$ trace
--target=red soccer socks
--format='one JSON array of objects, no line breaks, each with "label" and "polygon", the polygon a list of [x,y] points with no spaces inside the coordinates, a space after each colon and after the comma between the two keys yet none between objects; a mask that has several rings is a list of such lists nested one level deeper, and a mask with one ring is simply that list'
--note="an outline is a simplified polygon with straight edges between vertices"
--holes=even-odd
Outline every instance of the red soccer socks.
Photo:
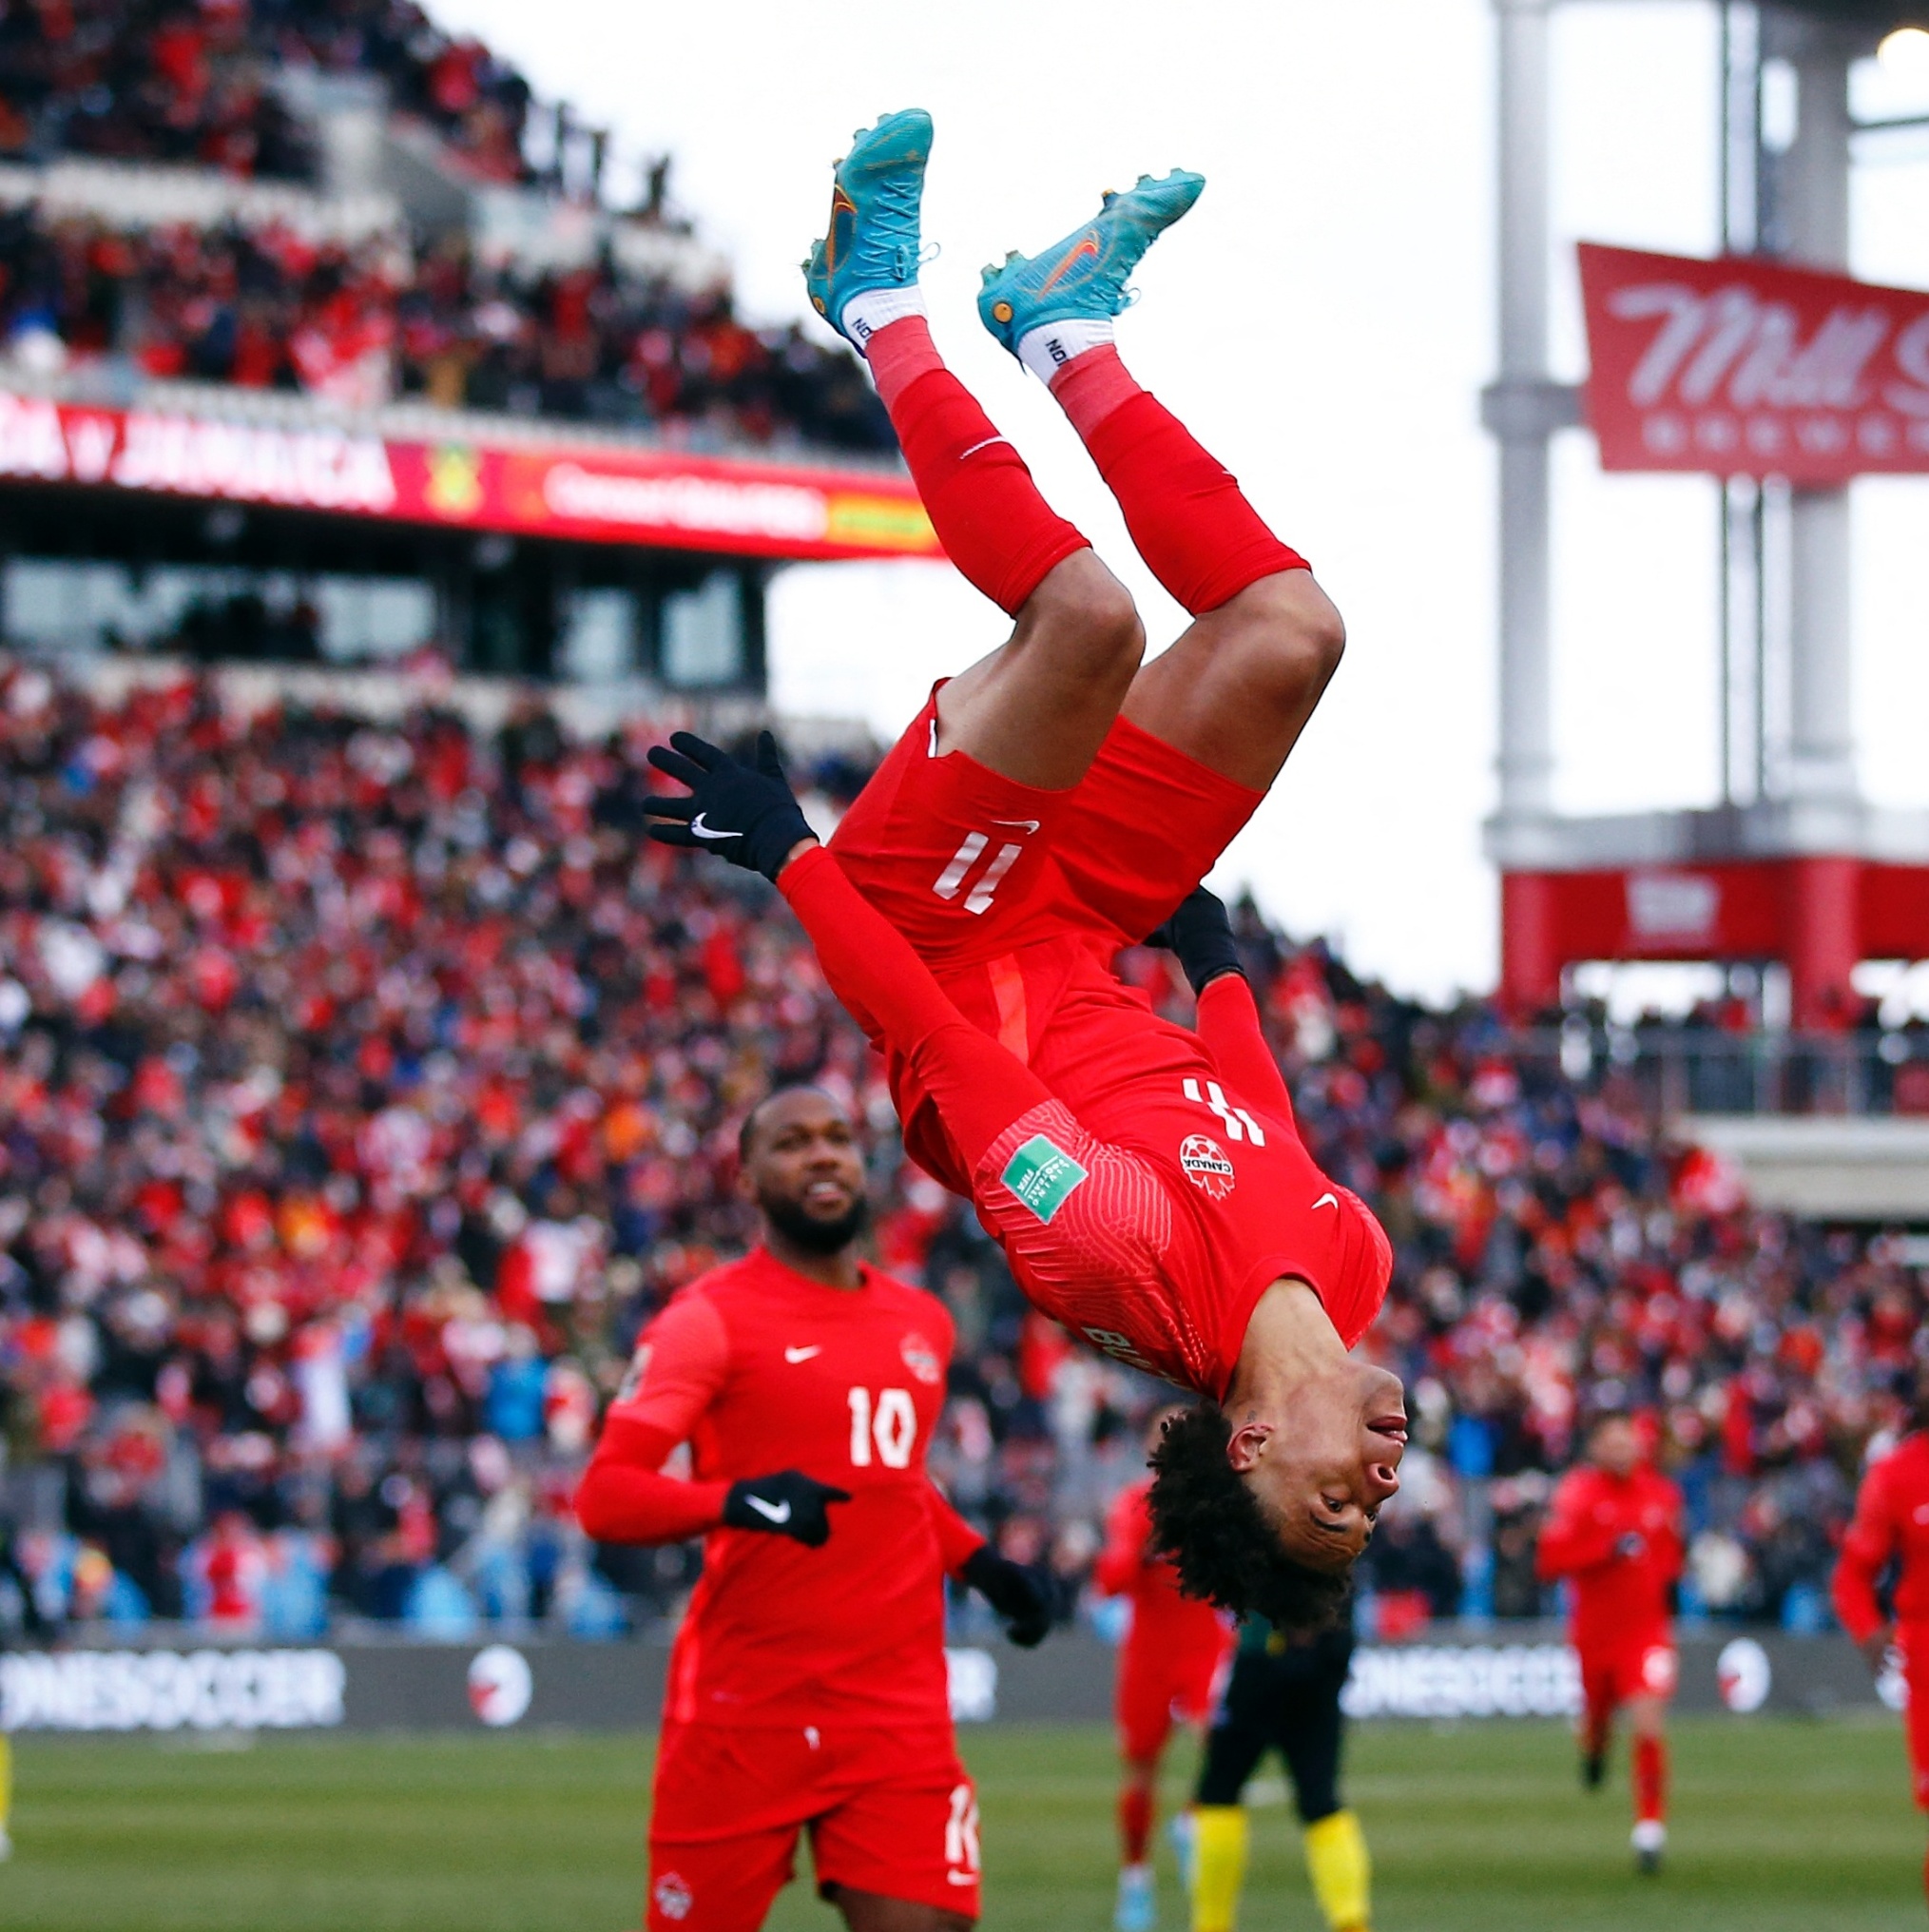
[{"label": "red soccer socks", "polygon": [[1665,1821],[1668,1779],[1668,1759],[1665,1739],[1638,1736],[1633,1742],[1632,1764],[1634,1804],[1637,1822],[1658,1824]]},{"label": "red soccer socks", "polygon": [[1016,450],[998,433],[971,394],[942,364],[922,316],[911,315],[879,329],[867,339],[866,355],[927,512],[949,557],[967,580],[1013,616],[1053,566],[1088,545],[1082,534],[1047,505]]},{"label": "red soccer socks", "polygon": [[1120,1790],[1117,1811],[1123,1864],[1139,1865],[1146,1862],[1153,1819],[1153,1800],[1150,1790],[1136,1785],[1128,1785]]},{"label": "red soccer socks", "polygon": [[1234,477],[1201,447],[1176,417],[1137,383],[1109,343],[1100,343],[1075,355],[1050,377],[1050,386],[1117,498],[1139,553],[1167,591],[1194,616],[1216,609],[1261,577],[1307,567],[1304,559],[1276,538],[1247,502]]}]

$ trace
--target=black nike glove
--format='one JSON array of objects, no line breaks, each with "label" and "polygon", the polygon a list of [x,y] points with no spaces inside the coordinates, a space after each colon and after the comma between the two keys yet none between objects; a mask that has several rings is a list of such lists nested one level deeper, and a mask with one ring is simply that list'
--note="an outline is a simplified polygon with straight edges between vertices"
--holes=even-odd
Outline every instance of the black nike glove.
[{"label": "black nike glove", "polygon": [[734,1482],[726,1493],[723,1519],[725,1526],[788,1536],[811,1548],[822,1548],[832,1534],[827,1506],[851,1500],[850,1492],[820,1482],[794,1469]]},{"label": "black nike glove", "polygon": [[982,1545],[967,1559],[958,1573],[966,1583],[980,1593],[1005,1622],[1008,1638],[1018,1647],[1034,1648],[1047,1636],[1053,1620],[1052,1593],[1045,1576],[1036,1569],[1014,1562],[997,1554],[989,1544]]},{"label": "black nike glove", "polygon": [[801,840],[814,838],[781,768],[771,733],[760,732],[755,764],[747,763],[689,732],[673,732],[669,746],[652,746],[647,755],[650,765],[690,788],[687,796],[649,796],[642,803],[646,815],[662,822],[649,824],[649,837],[671,846],[709,849],[730,862],[759,873],[774,882],[789,852]]},{"label": "black nike glove", "polygon": [[1145,944],[1173,951],[1196,996],[1209,982],[1228,972],[1244,973],[1224,902],[1202,885],[1194,890],[1166,922],[1146,937]]}]

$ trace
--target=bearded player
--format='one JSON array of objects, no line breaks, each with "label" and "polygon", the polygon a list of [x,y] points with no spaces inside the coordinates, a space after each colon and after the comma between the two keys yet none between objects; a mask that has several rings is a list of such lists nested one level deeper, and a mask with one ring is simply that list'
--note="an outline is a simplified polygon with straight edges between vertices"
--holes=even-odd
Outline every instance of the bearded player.
[{"label": "bearded player", "polygon": [[1625,1707],[1633,1735],[1632,1776],[1635,1815],[1631,1843],[1640,1871],[1657,1872],[1666,1844],[1668,1768],[1665,1716],[1677,1680],[1677,1660],[1671,1633],[1669,1594],[1683,1568],[1682,1498],[1678,1488],[1650,1464],[1638,1426],[1627,1415],[1611,1413],[1597,1420],[1589,1438],[1587,1463],[1568,1473],[1555,1487],[1537,1546],[1536,1570],[1543,1581],[1567,1580],[1572,1592],[1571,1633],[1580,1663],[1584,1701],[1581,1739],[1583,1784],[1590,1791],[1601,1787],[1613,1717]]},{"label": "bearded player", "polygon": [[[1892,1651],[1899,1652],[1907,1691],[1906,1729],[1915,1799],[1919,1807],[1929,1811],[1929,1389],[1919,1381],[1909,1430],[1889,1453],[1873,1462],[1863,1477],[1833,1581],[1833,1598],[1841,1622],[1879,1675],[1886,1667]],[[1890,1564],[1899,1565],[1887,1614],[1877,1592]],[[1925,1859],[1924,1884],[1929,1891],[1929,1859]]]},{"label": "bearded player", "polygon": [[[1156,1887],[1149,1855],[1159,1765],[1176,1721],[1203,1727],[1211,1710],[1214,1686],[1228,1654],[1232,1635],[1225,1619],[1208,1604],[1182,1594],[1172,1564],[1153,1547],[1148,1478],[1121,1490],[1108,1514],[1106,1542],[1091,1571],[1091,1587],[1101,1594],[1128,1600],[1130,1619],[1119,1652],[1113,1708],[1122,1767],[1117,1813],[1122,1858],[1114,1917],[1115,1932],[1149,1932],[1156,1922]],[[1165,1426],[1183,1412],[1169,1407],[1153,1418],[1148,1448],[1156,1453]]]},{"label": "bearded player", "polygon": [[1007,642],[936,692],[840,824],[834,852],[818,848],[766,742],[750,765],[682,733],[650,759],[689,791],[647,802],[665,842],[704,847],[775,880],[810,935],[834,989],[884,1050],[907,1146],[924,1168],[974,1201],[1035,1305],[1108,1353],[1208,1397],[1165,1433],[1149,1501],[1155,1536],[1190,1593],[1294,1629],[1332,1620],[1381,1502],[1396,1490],[1406,1424],[1398,1378],[1348,1355],[1383,1300],[1392,1259],[1384,1233],[1360,1200],[1321,1172],[1298,1138],[1289,1099],[1244,978],[1226,973],[1200,995],[1196,1032],[1162,1020],[1110,971],[1110,956],[1172,915],[1264,796],[1338,664],[1342,627],[1302,560],[1266,530],[1231,477],[1126,370],[1109,339],[1132,268],[1204,187],[1196,174],[1143,181],[1054,247],[987,272],[978,310],[993,335],[1048,382],[1118,499],[1141,556],[1195,620],[1171,648],[1143,668],[1144,632],[1130,599],[1078,531],[1047,506],[1023,463],[936,353],[916,278],[930,117],[907,110],[861,135],[838,169],[830,230],[805,267],[813,303],[865,354],[936,532],[958,570],[1015,620]]},{"label": "bearded player", "polygon": [[[857,1932],[948,1932],[973,1923],[978,1907],[978,1841],[974,1787],[957,1756],[947,1704],[942,1578],[947,1572],[976,1586],[1007,1618],[1014,1642],[1036,1644],[1049,1625],[1048,1598],[1032,1574],[1000,1557],[945,1504],[925,1475],[925,1448],[942,1402],[954,1329],[941,1303],[860,1263],[854,1250],[866,1220],[863,1167],[845,1110],[819,1091],[791,1088],[767,1098],[743,1124],[739,1188],[762,1210],[763,1240],[749,1255],[691,1284],[647,1329],[577,1496],[578,1517],[598,1541],[650,1544],[705,1535],[704,1568],[672,1651],[650,1824],[647,1925],[659,1932],[754,1932],[792,1871],[798,1836],[809,1829],[818,1886]],[[662,1473],[673,1447],[691,1444],[693,1480]]]}]

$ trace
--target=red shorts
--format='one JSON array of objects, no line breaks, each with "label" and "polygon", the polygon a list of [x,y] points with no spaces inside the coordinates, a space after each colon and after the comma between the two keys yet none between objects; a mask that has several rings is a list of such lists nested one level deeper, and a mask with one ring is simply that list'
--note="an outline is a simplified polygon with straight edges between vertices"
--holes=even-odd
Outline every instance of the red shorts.
[{"label": "red shorts", "polygon": [[672,1724],[665,1727],[658,1759],[649,1832],[649,1878],[646,1922],[650,1932],[758,1932],[778,1891],[794,1876],[797,1840],[808,1829],[819,1890],[836,1886],[930,1905],[974,1919],[980,1906],[977,1802],[949,1725],[887,1729]]},{"label": "red shorts", "polygon": [[1264,796],[1226,779],[1121,717],[1115,723],[1084,778],[1069,790],[1042,790],[1003,778],[960,750],[936,756],[936,690],[838,826],[831,847],[852,880],[940,976],[1075,931],[1108,952],[1140,940],[1166,918],[1205,876]]},{"label": "red shorts", "polygon": [[1631,1700],[1646,1696],[1670,1698],[1676,1687],[1678,1669],[1677,1653],[1665,1630],[1638,1640],[1619,1642],[1610,1648],[1580,1650],[1579,1656],[1585,1702],[1591,1713],[1602,1715]]},{"label": "red shorts", "polygon": [[1202,1725],[1211,1713],[1218,1678],[1229,1647],[1229,1639],[1223,1635],[1211,1645],[1139,1643],[1129,1633],[1121,1652],[1115,1693],[1115,1718],[1122,1757],[1141,1765],[1158,1759],[1176,1721]]}]

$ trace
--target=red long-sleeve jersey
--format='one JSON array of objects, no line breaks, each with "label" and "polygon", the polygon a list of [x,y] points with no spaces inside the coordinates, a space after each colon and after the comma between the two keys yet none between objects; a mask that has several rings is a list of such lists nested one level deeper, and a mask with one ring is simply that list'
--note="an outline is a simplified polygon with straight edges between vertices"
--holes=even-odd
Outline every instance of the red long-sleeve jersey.
[{"label": "red long-sleeve jersey", "polygon": [[1865,1473],[1859,1492],[1854,1517],[1843,1542],[1833,1580],[1833,1599],[1844,1630],[1859,1643],[1873,1635],[1885,1621],[1876,1594],[1879,1576],[1892,1559],[1900,1558],[1900,1574],[1892,1599],[1898,1622],[1929,1623],[1929,1433],[1911,1433]]},{"label": "red long-sleeve jersey", "polygon": [[832,988],[889,1049],[894,1089],[913,1149],[950,1188],[972,1198],[1033,1304],[1116,1359],[1221,1399],[1232,1381],[1255,1306],[1272,1282],[1290,1277],[1310,1285],[1347,1347],[1358,1342],[1379,1311],[1391,1274],[1392,1251],[1380,1225],[1359,1198],[1321,1172],[1300,1138],[1284,1083],[1263,1038],[1249,986],[1236,974],[1213,981],[1199,999],[1197,1031],[1169,1024],[1114,978],[1077,934],[1027,948],[1005,990],[1013,1005],[1053,1015],[1043,1039],[1023,1059],[1003,1042],[995,1012],[964,1013],[903,937],[854,887],[829,851],[812,850],[784,868],[779,886],[810,935]]},{"label": "red long-sleeve jersey", "polygon": [[1148,1478],[1120,1491],[1108,1515],[1105,1544],[1092,1571],[1091,1583],[1101,1594],[1129,1598],[1133,1619],[1127,1641],[1128,1651],[1178,1660],[1202,1652],[1216,1654],[1226,1643],[1226,1619],[1207,1602],[1181,1594],[1175,1570],[1169,1559],[1151,1552],[1151,1525],[1148,1499],[1151,1485]]},{"label": "red long-sleeve jersey", "polygon": [[1573,1587],[1572,1633],[1575,1647],[1585,1652],[1649,1643],[1665,1633],[1669,1622],[1669,1590],[1683,1569],[1682,1498],[1675,1484],[1645,1464],[1623,1478],[1591,1465],[1571,1470],[1556,1486],[1539,1539],[1535,1570],[1544,1582],[1565,1577]]},{"label": "red long-sleeve jersey", "polygon": [[[936,1299],[867,1266],[857,1289],[831,1288],[788,1270],[762,1247],[687,1286],[646,1330],[577,1495],[578,1518],[598,1541],[657,1543],[705,1533],[704,1568],[672,1651],[666,1717],[742,1726],[839,1722],[847,1727],[943,1723],[948,1717],[941,1581],[984,1542],[941,1498],[925,1473],[926,1446],[941,1408],[955,1329]],[[831,1540],[815,1551],[780,1535],[719,1527],[729,1484],[789,1467],[852,1493],[852,1501],[831,1505]],[[672,1449],[690,1443],[693,1480],[662,1474]]]}]

